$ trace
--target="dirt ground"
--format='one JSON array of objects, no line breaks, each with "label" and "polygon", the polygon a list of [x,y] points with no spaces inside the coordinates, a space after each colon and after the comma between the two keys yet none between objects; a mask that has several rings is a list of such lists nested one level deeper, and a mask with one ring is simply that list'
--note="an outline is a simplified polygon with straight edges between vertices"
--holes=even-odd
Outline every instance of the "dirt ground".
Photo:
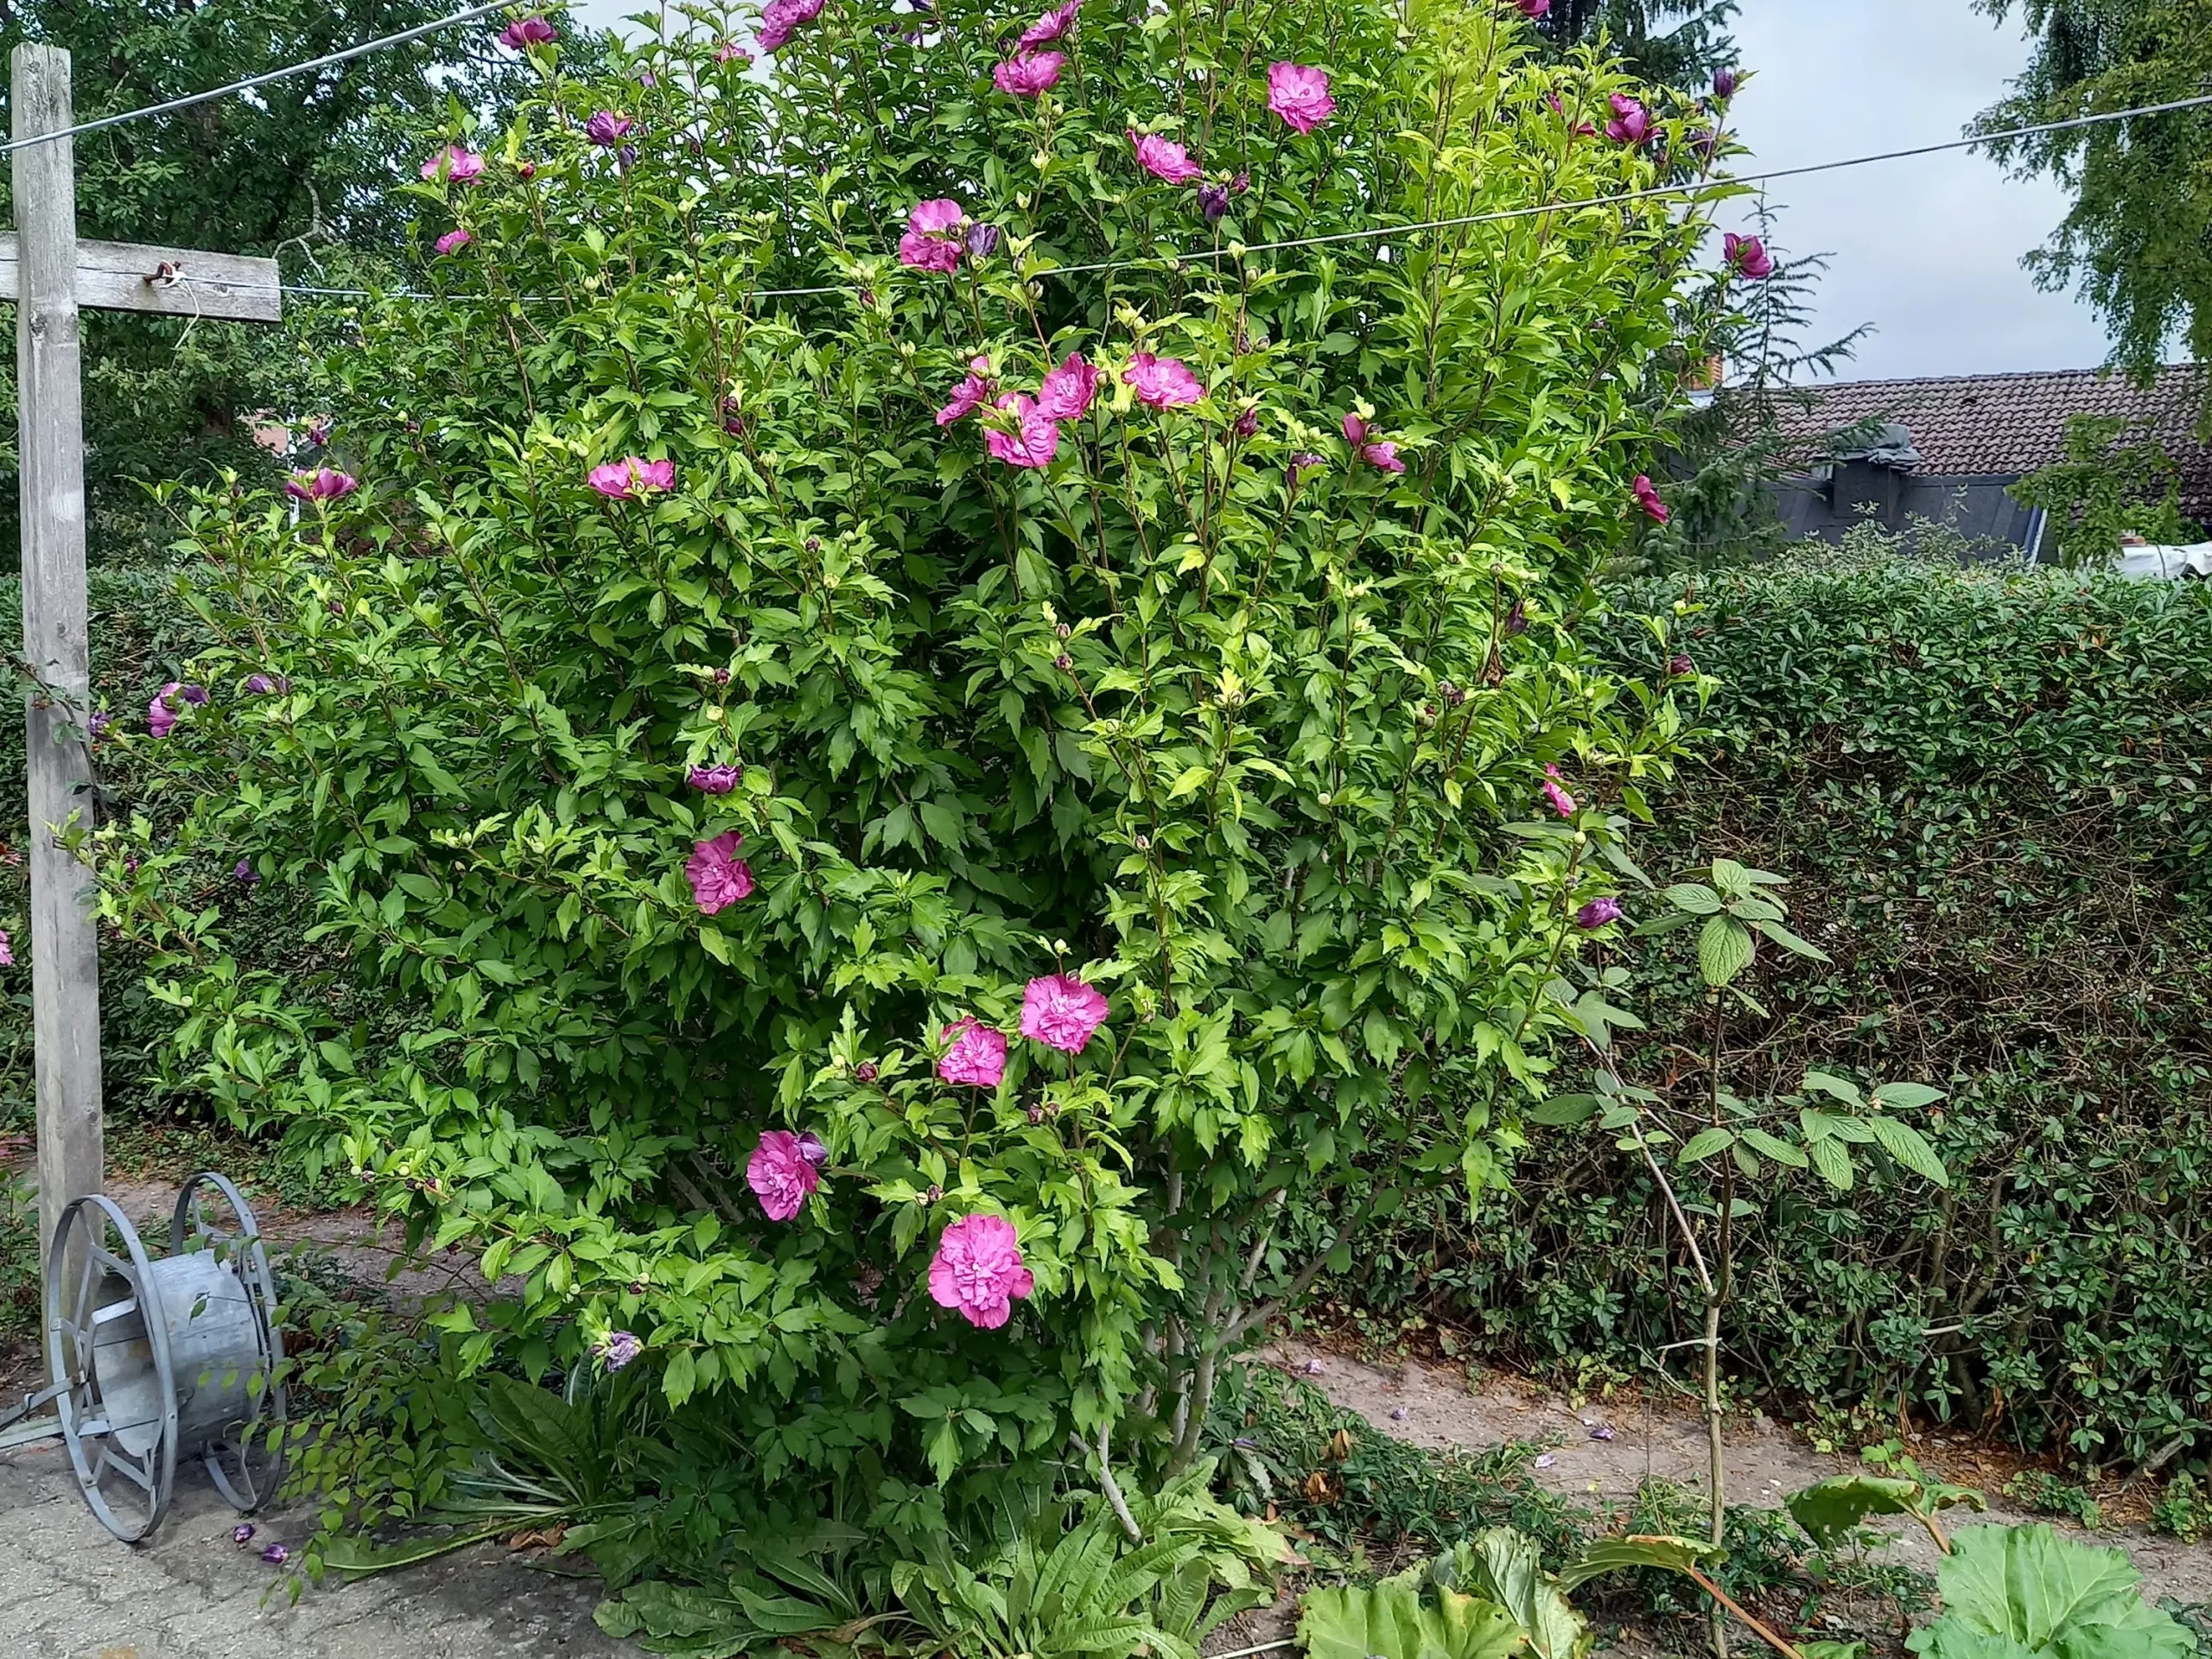
[{"label": "dirt ground", "polygon": [[[1478,1448],[1516,1440],[1548,1446],[1535,1477],[1555,1491],[1606,1503],[1632,1500],[1640,1482],[1656,1477],[1703,1489],[1708,1453],[1702,1419],[1640,1402],[1630,1408],[1577,1407],[1519,1378],[1484,1372],[1471,1381],[1466,1370],[1415,1360],[1389,1366],[1372,1364],[1307,1344],[1279,1343],[1264,1356],[1394,1437],[1421,1446]],[[2145,1578],[2145,1594],[2198,1604],[2212,1599],[2212,1544],[2190,1545],[2139,1530],[2105,1529],[2088,1534],[2063,1522],[2007,1507],[1996,1491],[2009,1464],[1965,1440],[1926,1433],[1909,1448],[1929,1473],[1983,1490],[1993,1502],[1986,1516],[1954,1510],[1947,1519],[1958,1526],[2045,1521],[2069,1535],[2126,1550]],[[1858,1466],[1856,1459],[1818,1453],[1800,1434],[1763,1416],[1732,1428],[1726,1445],[1732,1500],[1776,1508],[1789,1492]],[[1897,1519],[1894,1557],[1932,1573],[1938,1559],[1934,1543],[1918,1526]]]},{"label": "dirt ground", "polygon": [[[590,1620],[595,1583],[561,1574],[562,1565],[487,1546],[422,1569],[310,1592],[297,1606],[270,1592],[278,1575],[230,1541],[232,1516],[195,1470],[180,1468],[176,1510],[155,1543],[132,1549],[110,1541],[76,1498],[64,1455],[50,1445],[0,1453],[0,1604],[7,1606],[5,1652],[37,1659],[595,1659],[638,1651],[605,1637]],[[1580,1406],[1518,1378],[1421,1358],[1374,1364],[1317,1342],[1284,1341],[1262,1355],[1389,1434],[1422,1447],[1478,1449],[1511,1441],[1541,1446],[1535,1477],[1555,1491],[1593,1504],[1624,1504],[1652,1477],[1701,1488],[1707,1459],[1702,1422],[1692,1414],[1646,1402]],[[287,1215],[273,1210],[261,1218],[272,1243],[315,1244],[346,1277],[408,1297],[452,1287],[464,1266],[388,1272],[397,1246],[362,1212]],[[1815,1451],[1802,1436],[1760,1415],[1732,1427],[1726,1449],[1734,1500],[1777,1507],[1784,1495],[1853,1464]],[[2134,1530],[2089,1535],[2129,1552],[2152,1597],[2212,1602],[2212,1546],[2189,1546]],[[1910,1447],[1929,1471],[1995,1494],[2012,1465],[1969,1440],[1929,1434]],[[1287,1649],[1295,1613],[1290,1600],[1232,1622],[1206,1644],[1211,1654]],[[166,1249],[174,1182],[113,1179],[109,1191],[157,1249]],[[37,1387],[37,1357],[24,1347],[0,1357],[0,1389]],[[1936,1548],[1922,1530],[1898,1522],[1896,1557],[1932,1573]],[[304,1516],[263,1518],[262,1541],[307,1531]],[[2008,1509],[1998,1500],[1986,1522],[2044,1520]]]}]

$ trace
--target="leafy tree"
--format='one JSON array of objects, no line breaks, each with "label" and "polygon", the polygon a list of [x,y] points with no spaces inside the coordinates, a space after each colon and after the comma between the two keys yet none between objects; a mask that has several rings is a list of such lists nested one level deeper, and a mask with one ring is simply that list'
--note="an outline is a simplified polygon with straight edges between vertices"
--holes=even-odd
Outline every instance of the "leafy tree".
[{"label": "leafy tree", "polygon": [[2008,492],[2024,506],[2043,509],[2050,515],[2050,535],[2057,562],[2069,569],[2101,566],[2116,556],[2125,536],[2139,533],[2155,544],[2177,545],[2195,539],[2179,511],[2178,471],[2159,444],[2125,442],[2132,423],[2126,416],[2081,415],[2069,419],[2064,439],[2064,458],[2018,480]]},{"label": "leafy tree", "polygon": [[1668,524],[1646,531],[1638,552],[1651,569],[1701,569],[1770,555],[1786,540],[1777,505],[1777,488],[1784,479],[1820,459],[1820,447],[1805,443],[1802,417],[1818,400],[1811,382],[1836,372],[1872,327],[1866,323],[1826,344],[1808,344],[1815,289],[1828,263],[1825,253],[1789,257],[1776,241],[1777,218],[1762,200],[1753,219],[1762,251],[1773,265],[1763,277],[1732,271],[1708,302],[1720,313],[1710,334],[1713,365],[1725,378],[1716,394],[1673,423],[1660,464],[1671,479],[1667,495],[1674,513]]},{"label": "leafy tree", "polygon": [[[283,253],[291,272],[353,271],[358,252],[394,250],[408,219],[405,207],[376,186],[407,152],[409,128],[438,118],[453,99],[492,106],[521,84],[512,57],[465,26],[158,119],[122,124],[76,140],[79,235],[251,254]],[[89,508],[93,560],[145,556],[168,539],[139,480],[208,475],[217,466],[271,480],[277,461],[254,441],[257,412],[297,410],[306,351],[296,327],[290,342],[264,326],[87,312],[83,319]],[[445,15],[444,0],[207,0],[207,3],[150,7],[137,0],[31,0],[0,25],[0,52],[27,41],[56,43],[72,51],[74,105],[79,120],[136,109],[328,53]],[[8,409],[0,412],[0,512],[12,525],[16,509],[12,358],[5,367]],[[7,178],[0,168],[0,212],[6,212]]]},{"label": "leafy tree", "polygon": [[[1635,876],[1621,841],[1687,724],[1672,682],[1616,683],[1588,671],[1593,576],[1622,537],[1700,223],[1663,200],[1562,215],[1528,208],[1648,186],[1698,112],[1586,53],[1562,72],[1522,21],[1483,4],[1353,0],[1330,13],[1101,0],[1046,15],[1054,59],[1008,57],[1004,9],[840,0],[771,9],[776,76],[744,73],[745,14],[709,14],[602,75],[536,50],[542,86],[509,122],[452,121],[398,164],[421,264],[327,365],[343,467],[303,480],[304,512],[253,491],[181,497],[211,647],[182,687],[108,739],[152,772],[146,816],[93,840],[107,919],[156,950],[171,1077],[243,1122],[274,1123],[435,1243],[474,1248],[513,1301],[446,1315],[464,1358],[643,1365],[672,1402],[717,1413],[777,1503],[947,1503],[1086,1455],[1190,1466],[1219,1372],[1412,1185],[1492,1185],[1559,1035],[1602,1029],[1611,1011],[1565,978],[1607,890]],[[326,969],[375,999],[359,1020],[252,954],[243,918],[288,890],[312,906]],[[1658,111],[1647,144],[1582,135],[1576,116],[1635,89]],[[1292,1255],[1279,1221],[1332,1215],[1323,1249]],[[416,182],[421,153],[466,142],[467,169]]]},{"label": "leafy tree", "polygon": [[[2046,246],[2030,256],[2029,265],[2047,289],[2076,288],[2096,305],[2110,330],[2115,362],[2142,376],[2165,361],[2177,340],[2196,360],[2212,359],[2212,105],[2005,142],[1993,147],[1997,156],[2022,174],[2049,173],[2073,192],[2074,205]],[[2018,14],[2035,42],[2034,54],[2011,95],[1980,118],[1984,132],[2201,96],[2212,83],[2212,0],[1975,0],[1978,7],[2002,22]]]},{"label": "leafy tree", "polygon": [[1735,62],[1736,45],[1728,27],[1738,10],[1740,0],[1554,0],[1541,26],[1561,50],[1604,42],[1607,49],[1619,54],[1639,77],[1693,93],[1709,85],[1715,73]]}]

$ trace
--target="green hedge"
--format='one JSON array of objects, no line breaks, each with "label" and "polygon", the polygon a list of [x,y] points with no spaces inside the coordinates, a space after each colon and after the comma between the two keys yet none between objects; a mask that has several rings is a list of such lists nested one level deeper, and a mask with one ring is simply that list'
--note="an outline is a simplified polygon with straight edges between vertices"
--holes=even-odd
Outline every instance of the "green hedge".
[{"label": "green hedge", "polygon": [[[1737,1087],[1790,1082],[1811,1061],[1937,1082],[1952,1092],[1933,1134],[1957,1179],[1948,1196],[1886,1167],[1841,1198],[1811,1181],[1785,1189],[1751,1228],[1729,1363],[1739,1379],[1784,1403],[1904,1405],[2098,1462],[2137,1461],[2182,1435],[2190,1453],[2212,1452],[2212,1123],[2207,766],[2212,760],[2212,602],[2202,588],[1830,556],[1620,595],[1622,613],[1701,605],[1682,621],[1699,667],[1719,678],[1709,766],[1661,807],[1665,830],[1649,862],[1669,875],[1718,852],[1787,874],[1795,925],[1833,953],[1834,965],[1791,967],[1771,982],[1773,1020],[1730,1030]],[[1364,1267],[1364,1298],[1386,1307],[1416,1299],[1484,1333],[1497,1356],[1555,1371],[1597,1365],[1647,1377],[1662,1349],[1696,1333],[1654,1194],[1602,1139],[1549,1133],[1517,1171],[1516,1190],[1469,1223],[1464,1205],[1441,1195]],[[1653,1034],[1633,1058],[1647,1079],[1680,1061],[1659,1033],[1688,1031],[1694,982],[1678,939],[1635,947]]]}]

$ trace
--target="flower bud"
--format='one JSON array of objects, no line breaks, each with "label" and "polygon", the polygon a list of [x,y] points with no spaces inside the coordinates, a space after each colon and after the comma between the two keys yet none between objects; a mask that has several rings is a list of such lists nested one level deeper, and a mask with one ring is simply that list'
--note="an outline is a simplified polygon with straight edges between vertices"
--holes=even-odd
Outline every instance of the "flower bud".
[{"label": "flower bud", "polygon": [[857,1081],[864,1084],[875,1083],[879,1073],[874,1063],[864,1061],[856,1065],[855,1075]]}]

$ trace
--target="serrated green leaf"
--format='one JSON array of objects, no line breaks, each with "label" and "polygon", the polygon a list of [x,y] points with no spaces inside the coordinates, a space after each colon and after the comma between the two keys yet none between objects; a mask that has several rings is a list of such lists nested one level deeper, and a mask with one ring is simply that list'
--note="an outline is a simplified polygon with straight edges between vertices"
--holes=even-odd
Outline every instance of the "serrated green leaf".
[{"label": "serrated green leaf", "polygon": [[1752,959],[1753,947],[1751,934],[1745,925],[1726,914],[1711,917],[1701,928],[1699,941],[1699,960],[1700,974],[1707,986],[1724,987],[1746,967]]},{"label": "serrated green leaf", "polygon": [[1676,883],[1665,889],[1665,896],[1676,910],[1693,915],[1711,915],[1719,912],[1722,901],[1710,887],[1696,883]]},{"label": "serrated green leaf", "polygon": [[1726,1149],[1734,1144],[1736,1137],[1734,1131],[1726,1128],[1709,1127],[1692,1137],[1681,1149],[1677,1155],[1677,1161],[1683,1164],[1695,1163]]},{"label": "serrated green leaf", "polygon": [[1938,1185],[1947,1187],[1951,1184],[1948,1172],[1929,1142],[1914,1128],[1893,1118],[1877,1116],[1864,1120],[1877,1142],[1900,1163]]}]

